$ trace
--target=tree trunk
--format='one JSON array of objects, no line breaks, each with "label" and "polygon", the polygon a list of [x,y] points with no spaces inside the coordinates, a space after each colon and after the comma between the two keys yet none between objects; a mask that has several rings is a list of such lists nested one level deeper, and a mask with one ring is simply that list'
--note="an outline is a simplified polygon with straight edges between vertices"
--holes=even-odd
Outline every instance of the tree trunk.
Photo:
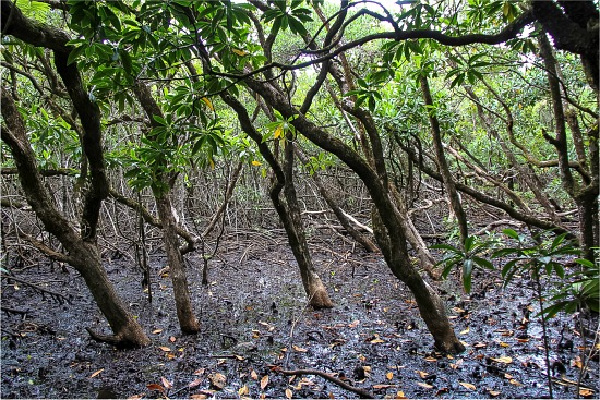
[{"label": "tree trunk", "polygon": [[468,237],[468,230],[466,214],[461,204],[456,187],[445,156],[441,135],[440,125],[432,107],[434,106],[427,77],[422,74],[420,81],[423,98],[426,105],[431,127],[433,145],[437,164],[443,179],[443,184],[455,216],[457,220],[460,236],[461,247],[464,249],[464,245]]},{"label": "tree trunk", "polygon": [[104,336],[98,335],[87,329],[95,339],[110,343],[120,347],[139,347],[147,345],[149,341],[143,330],[117,294],[105,271],[102,266],[96,242],[90,241],[88,237],[80,238],[69,223],[58,211],[41,179],[36,163],[35,155],[27,138],[24,122],[13,101],[6,90],[1,90],[1,103],[2,115],[7,126],[2,126],[1,133],[2,140],[9,146],[16,165],[19,171],[19,176],[27,201],[43,224],[47,231],[56,236],[69,255],[54,253],[50,249],[39,248],[48,255],[68,263],[76,269],[83,277],[101,311],[105,316],[113,332],[113,336]]},{"label": "tree trunk", "polygon": [[183,334],[195,334],[200,328],[193,311],[183,257],[179,249],[179,239],[175,228],[176,222],[173,215],[171,202],[168,193],[154,192],[159,218],[163,226],[163,230],[165,249],[169,266],[169,273],[172,283],[175,298],[178,320]]},{"label": "tree trunk", "polygon": [[[189,292],[189,287],[182,255],[178,245],[178,236],[176,228],[177,223],[174,218],[170,196],[175,180],[171,173],[157,173],[152,188],[160,221],[162,225],[165,249],[170,270],[170,275],[174,291],[177,311],[180,327],[184,334],[194,334],[200,329],[194,314]],[[141,82],[136,82],[133,87],[134,92],[153,127],[159,126],[153,116],[164,117],[160,108],[152,96],[150,89]],[[157,140],[151,132],[145,135],[148,140]]]}]

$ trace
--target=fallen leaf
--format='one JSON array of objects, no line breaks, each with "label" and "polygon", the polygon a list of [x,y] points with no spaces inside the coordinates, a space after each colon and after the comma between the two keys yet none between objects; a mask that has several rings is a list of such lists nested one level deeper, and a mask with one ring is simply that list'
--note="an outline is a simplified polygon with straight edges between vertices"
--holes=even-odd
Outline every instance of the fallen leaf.
[{"label": "fallen leaf", "polygon": [[579,391],[579,395],[583,397],[591,397],[593,394],[594,393],[593,390],[585,388],[580,388]]},{"label": "fallen leaf", "polygon": [[512,337],[514,335],[514,331],[512,330],[505,330],[502,334],[502,336],[507,337]]},{"label": "fallen leaf", "polygon": [[105,370],[106,369],[102,368],[92,374],[91,377],[92,378],[93,378],[97,376]]},{"label": "fallen leaf", "polygon": [[446,356],[448,360],[454,360],[454,357],[452,355],[448,354]]},{"label": "fallen leaf", "polygon": [[203,400],[208,398],[207,395],[201,394],[197,394],[190,396],[190,399],[197,400]]},{"label": "fallen leaf", "polygon": [[150,385],[146,385],[147,389],[152,390],[156,390],[164,393],[165,392],[165,388],[163,386],[156,384],[148,384]]},{"label": "fallen leaf", "polygon": [[373,389],[378,390],[390,388],[394,387],[397,385],[383,384],[377,384],[372,386]]},{"label": "fallen leaf", "polygon": [[328,398],[333,399],[335,399],[335,397],[333,393],[332,392],[328,392]]},{"label": "fallen leaf", "polygon": [[513,362],[513,360],[511,356],[502,356],[498,358],[491,358],[491,360],[500,363],[509,364]]},{"label": "fallen leaf", "polygon": [[172,387],[172,383],[164,377],[161,376],[161,380],[163,384],[163,386],[167,389],[173,388]]},{"label": "fallen leaf", "polygon": [[430,375],[429,373],[422,371],[416,371],[421,378],[423,379]]},{"label": "fallen leaf", "polygon": [[238,394],[240,397],[243,396],[248,396],[249,392],[249,390],[248,386],[244,385],[238,389]]},{"label": "fallen leaf", "polygon": [[501,393],[500,391],[495,391],[490,389],[489,392],[490,396],[494,397],[498,397]]},{"label": "fallen leaf", "polygon": [[529,342],[529,339],[525,338],[517,338],[517,342],[524,343]]},{"label": "fallen leaf", "polygon": [[302,352],[308,352],[308,350],[303,348],[301,348],[295,345],[292,346],[292,347],[295,351]]},{"label": "fallen leaf", "polygon": [[260,331],[258,330],[252,330],[253,338],[259,338],[260,336]]},{"label": "fallen leaf", "polygon": [[169,341],[173,343],[174,342],[178,339],[177,338],[173,336],[170,336],[169,339]]},{"label": "fallen leaf", "polygon": [[266,375],[261,378],[260,385],[260,386],[263,391],[268,384],[268,376]]},{"label": "fallen leaf", "polygon": [[370,374],[372,371],[372,367],[370,366],[364,366],[362,367],[364,372],[366,373],[364,374]]},{"label": "fallen leaf", "polygon": [[165,352],[171,352],[172,350],[170,348],[166,347],[159,347],[157,348]]},{"label": "fallen leaf", "polygon": [[472,346],[475,348],[483,348],[487,347],[487,344],[482,342],[477,342]]},{"label": "fallen leaf", "polygon": [[209,375],[209,379],[211,380],[211,384],[215,387],[220,390],[224,388],[226,384],[227,379],[225,375],[218,373],[213,374]]},{"label": "fallen leaf", "polygon": [[470,390],[476,390],[476,386],[468,383],[460,382],[459,381],[459,385],[460,385]]},{"label": "fallen leaf", "polygon": [[394,374],[393,372],[389,372],[386,374],[386,378],[389,380],[393,379]]},{"label": "fallen leaf", "polygon": [[433,386],[428,384],[422,383],[418,382],[420,383],[416,383],[420,386],[427,389],[432,389],[433,387]]},{"label": "fallen leaf", "polygon": [[205,368],[200,368],[195,371],[194,371],[193,375],[203,375],[205,372]]},{"label": "fallen leaf", "polygon": [[372,340],[369,342],[375,344],[378,343],[384,343],[385,341],[379,338],[376,338]]},{"label": "fallen leaf", "polygon": [[143,398],[144,396],[145,398],[146,393],[139,393],[141,394],[134,395],[127,398],[127,400],[138,400]]},{"label": "fallen leaf", "polygon": [[511,375],[507,373],[505,373],[504,376],[504,378],[509,379],[513,379],[513,375]]},{"label": "fallen leaf", "polygon": [[290,388],[286,388],[285,393],[285,395],[287,399],[291,399],[292,398],[292,394],[293,394],[291,389]]},{"label": "fallen leaf", "polygon": [[188,384],[189,389],[190,388],[193,388],[198,386],[202,384],[203,380],[204,379],[194,379],[193,381]]},{"label": "fallen leaf", "polygon": [[470,331],[470,327],[467,327],[466,329],[459,332],[460,335],[465,335]]},{"label": "fallen leaf", "polygon": [[160,334],[158,333],[162,332],[163,329],[156,329],[151,332],[154,334]]},{"label": "fallen leaf", "polygon": [[252,369],[250,376],[253,380],[258,380],[258,377],[255,371],[253,370]]},{"label": "fallen leaf", "polygon": [[360,320],[356,319],[358,320],[355,320],[351,323],[347,326],[350,328],[355,328],[360,324]]},{"label": "fallen leaf", "polygon": [[500,346],[504,348],[510,347],[510,345],[509,344],[504,342],[500,342]]},{"label": "fallen leaf", "polygon": [[516,386],[521,386],[521,385],[516,379],[512,379],[508,381],[510,382],[509,383]]},{"label": "fallen leaf", "polygon": [[243,361],[244,359],[244,357],[240,355],[236,354],[234,354],[234,357],[239,361]]},{"label": "fallen leaf", "polygon": [[396,395],[396,399],[407,399],[404,392],[400,390],[401,391],[397,391]]}]

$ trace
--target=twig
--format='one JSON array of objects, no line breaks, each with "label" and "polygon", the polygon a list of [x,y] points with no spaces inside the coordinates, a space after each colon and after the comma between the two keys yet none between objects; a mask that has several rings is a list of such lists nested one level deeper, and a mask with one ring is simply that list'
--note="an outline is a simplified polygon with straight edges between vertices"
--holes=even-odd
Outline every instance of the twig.
[{"label": "twig", "polygon": [[368,390],[356,387],[348,384],[339,378],[327,373],[321,371],[315,370],[299,370],[291,371],[279,370],[275,372],[277,372],[287,376],[296,375],[314,375],[319,376],[339,386],[344,389],[351,391],[358,394],[362,398],[366,398],[370,399],[374,398],[372,394]]},{"label": "twig", "polygon": [[42,288],[28,281],[8,275],[2,274],[1,273],[0,277],[18,282],[24,285],[31,287],[35,290],[40,292],[43,294],[48,294],[54,299],[60,303],[58,304],[64,304],[65,301],[71,305],[71,300],[60,293],[47,289]]}]

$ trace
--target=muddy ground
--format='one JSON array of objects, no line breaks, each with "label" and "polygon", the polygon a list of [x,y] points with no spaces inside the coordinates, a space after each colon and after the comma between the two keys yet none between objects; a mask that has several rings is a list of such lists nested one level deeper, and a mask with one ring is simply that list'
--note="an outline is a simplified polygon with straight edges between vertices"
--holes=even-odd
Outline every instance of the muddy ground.
[{"label": "muddy ground", "polygon": [[[217,398],[358,398],[356,394],[314,375],[291,377],[278,373],[278,367],[285,370],[311,369],[331,373],[379,398],[539,398],[549,397],[540,322],[534,294],[526,277],[504,289],[498,276],[488,273],[475,277],[472,296],[464,295],[453,278],[438,284],[458,336],[468,345],[466,352],[452,357],[433,352],[432,339],[418,313],[413,297],[392,275],[379,256],[353,251],[347,242],[311,239],[314,259],[336,305],[332,310],[316,311],[307,307],[295,261],[280,231],[254,232],[245,237],[229,237],[221,246],[221,254],[210,261],[209,286],[201,285],[201,257],[195,254],[189,258],[189,275],[195,308],[203,327],[197,336],[182,336],[178,328],[169,278],[158,273],[166,266],[165,257],[159,252],[151,255],[154,301],[149,305],[141,286],[141,273],[127,257],[106,258],[106,267],[110,277],[152,339],[152,345],[140,350],[119,351],[89,339],[85,326],[108,333],[106,324],[76,271],[43,262],[12,271],[17,276],[64,295],[70,302],[44,297],[21,283],[2,279],[2,306],[25,312],[24,315],[2,312],[2,398]],[[550,321],[555,398],[575,398],[578,377],[579,331],[572,317],[561,316]],[[582,395],[598,398],[598,360],[590,362],[588,374],[582,379]]]}]

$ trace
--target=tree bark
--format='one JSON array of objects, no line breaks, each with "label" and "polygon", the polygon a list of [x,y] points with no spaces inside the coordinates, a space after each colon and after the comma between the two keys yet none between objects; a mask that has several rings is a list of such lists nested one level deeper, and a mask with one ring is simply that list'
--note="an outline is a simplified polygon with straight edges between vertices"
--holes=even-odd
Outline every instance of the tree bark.
[{"label": "tree bark", "polygon": [[[200,327],[195,317],[189,291],[189,287],[182,255],[179,248],[177,232],[177,223],[173,214],[170,196],[175,178],[168,173],[157,172],[155,182],[151,185],[157,207],[157,211],[162,224],[165,249],[175,298],[178,320],[183,334],[193,334],[199,331]],[[144,83],[136,82],[133,88],[134,93],[154,128],[159,124],[154,120],[154,116],[163,117],[162,112],[152,95],[150,90]],[[153,135],[147,133],[146,137],[150,140],[156,140]]]},{"label": "tree bark", "polygon": [[23,120],[7,90],[2,89],[1,98],[1,109],[3,118],[7,125],[1,131],[2,140],[10,147],[27,201],[43,224],[46,230],[57,237],[60,242],[69,254],[63,258],[80,273],[93,296],[100,310],[105,316],[113,332],[112,336],[97,335],[88,329],[92,337],[119,347],[140,347],[149,344],[149,340],[141,327],[119,297],[102,266],[99,253],[95,241],[91,242],[78,236],[67,220],[61,215],[52,201],[51,197],[43,183],[36,164],[35,155],[28,141]]}]

